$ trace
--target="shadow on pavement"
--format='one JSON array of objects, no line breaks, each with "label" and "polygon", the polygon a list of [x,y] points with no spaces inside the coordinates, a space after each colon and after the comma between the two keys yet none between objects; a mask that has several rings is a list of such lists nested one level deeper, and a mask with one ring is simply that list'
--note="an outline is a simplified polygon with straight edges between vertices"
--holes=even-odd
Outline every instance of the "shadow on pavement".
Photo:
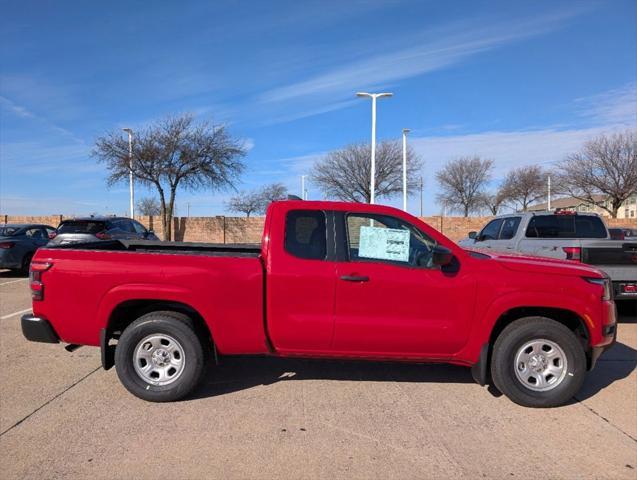
[{"label": "shadow on pavement", "polygon": [[577,399],[581,401],[589,398],[595,395],[600,391],[617,381],[628,377],[637,367],[637,350],[634,349],[622,343],[618,342],[603,354],[598,361],[594,369],[588,373],[583,387],[577,395]]},{"label": "shadow on pavement", "polygon": [[[379,362],[303,359],[291,359],[271,357],[230,356],[221,358],[221,365],[209,367],[203,385],[188,399],[192,400],[216,396],[264,385],[269,385],[280,381],[301,380],[322,380],[384,382],[452,383],[474,383],[469,368],[445,364],[414,364],[394,362]],[[619,342],[600,357],[594,370],[588,372],[583,388],[577,395],[577,399],[581,401],[593,396],[616,381],[626,378],[637,368],[637,350]],[[488,385],[490,394],[497,397],[502,394],[492,385]]]},{"label": "shadow on pavement", "polygon": [[469,368],[444,364],[415,364],[391,362],[380,362],[302,359],[288,359],[272,357],[222,357],[220,366],[211,366],[206,374],[203,384],[189,399],[203,398],[220,395],[264,385],[269,385],[280,381],[301,380],[334,380],[380,382],[457,383],[474,383]]},{"label": "shadow on pavement", "polygon": [[26,278],[29,276],[19,271],[9,270],[0,270],[0,279],[5,278]]}]

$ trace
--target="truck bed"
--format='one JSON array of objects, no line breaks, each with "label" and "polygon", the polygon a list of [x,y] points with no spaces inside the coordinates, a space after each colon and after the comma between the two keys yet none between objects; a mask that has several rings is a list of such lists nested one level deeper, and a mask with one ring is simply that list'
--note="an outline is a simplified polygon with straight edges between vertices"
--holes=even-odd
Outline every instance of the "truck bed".
[{"label": "truck bed", "polygon": [[145,253],[173,253],[183,255],[195,255],[218,256],[241,257],[258,257],[261,253],[261,246],[258,244],[225,244],[182,242],[172,242],[141,240],[108,240],[91,242],[65,244],[47,247],[53,249],[91,250],[114,251],[147,252]]}]

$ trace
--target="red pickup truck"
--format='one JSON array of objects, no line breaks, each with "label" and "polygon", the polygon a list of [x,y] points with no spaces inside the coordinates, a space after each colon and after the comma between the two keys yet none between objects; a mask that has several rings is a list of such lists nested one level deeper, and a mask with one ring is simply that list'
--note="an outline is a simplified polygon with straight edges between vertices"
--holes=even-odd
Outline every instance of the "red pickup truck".
[{"label": "red pickup truck", "polygon": [[31,266],[30,283],[33,299],[33,313],[22,318],[23,335],[30,341],[65,342],[69,351],[80,345],[100,346],[104,369],[115,365],[120,380],[132,394],[150,401],[174,401],[187,395],[200,382],[208,356],[243,354],[451,363],[470,367],[475,380],[482,385],[490,381],[513,401],[526,406],[546,407],[564,404],[579,390],[587,370],[592,368],[600,354],[616,340],[616,315],[608,278],[594,268],[564,260],[466,251],[420,220],[392,207],[349,203],[301,201],[279,201],[269,206],[261,245],[225,245],[118,240],[38,249]]}]

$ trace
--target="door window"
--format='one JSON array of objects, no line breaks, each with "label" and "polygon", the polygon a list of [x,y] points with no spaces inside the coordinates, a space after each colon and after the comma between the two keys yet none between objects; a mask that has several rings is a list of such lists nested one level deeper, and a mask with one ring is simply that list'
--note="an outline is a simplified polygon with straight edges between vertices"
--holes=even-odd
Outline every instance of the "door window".
[{"label": "door window", "polygon": [[504,219],[500,233],[499,240],[507,240],[512,239],[515,235],[517,231],[518,227],[520,223],[521,217],[509,217]]},{"label": "door window", "polygon": [[135,232],[141,235],[143,235],[147,233],[147,231],[145,227],[138,222],[136,221],[132,221],[133,229],[134,227]]},{"label": "door window", "polygon": [[499,233],[504,219],[495,219],[488,223],[483,229],[480,233],[478,237],[478,241],[493,240],[499,239],[498,238]]},{"label": "door window", "polygon": [[347,232],[349,257],[350,261],[375,261],[414,266],[430,266],[433,248],[436,242],[412,225],[395,217],[381,215],[361,214],[348,214],[347,219]]},{"label": "door window", "polygon": [[321,211],[311,210],[296,210],[288,212],[286,217],[285,238],[284,247],[286,251],[296,257],[305,259],[322,260],[326,257],[327,234],[325,213]]}]

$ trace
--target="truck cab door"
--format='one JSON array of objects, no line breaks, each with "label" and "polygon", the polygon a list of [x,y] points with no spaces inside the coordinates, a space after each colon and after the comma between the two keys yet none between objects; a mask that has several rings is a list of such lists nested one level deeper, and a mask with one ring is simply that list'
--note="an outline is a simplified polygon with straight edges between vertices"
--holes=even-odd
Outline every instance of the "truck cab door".
[{"label": "truck cab door", "polygon": [[503,218],[498,218],[489,222],[478,234],[475,241],[473,248],[493,248],[496,243],[499,236],[499,233],[503,223]]},{"label": "truck cab door", "polygon": [[270,234],[276,241],[271,242],[266,263],[266,322],[271,341],[277,351],[284,354],[326,354],[329,350],[333,333],[336,266],[333,260],[334,243],[332,235],[333,214],[319,210],[292,210],[274,209]]},{"label": "truck cab door", "polygon": [[474,279],[466,265],[460,264],[457,258],[450,269],[442,269],[432,264],[432,251],[436,242],[414,226],[401,219],[388,215],[350,213],[341,217],[340,223],[345,230],[346,260],[337,262],[337,273],[334,340],[332,347],[336,355],[406,358],[443,358],[454,353],[464,346],[468,338],[476,288]]}]

